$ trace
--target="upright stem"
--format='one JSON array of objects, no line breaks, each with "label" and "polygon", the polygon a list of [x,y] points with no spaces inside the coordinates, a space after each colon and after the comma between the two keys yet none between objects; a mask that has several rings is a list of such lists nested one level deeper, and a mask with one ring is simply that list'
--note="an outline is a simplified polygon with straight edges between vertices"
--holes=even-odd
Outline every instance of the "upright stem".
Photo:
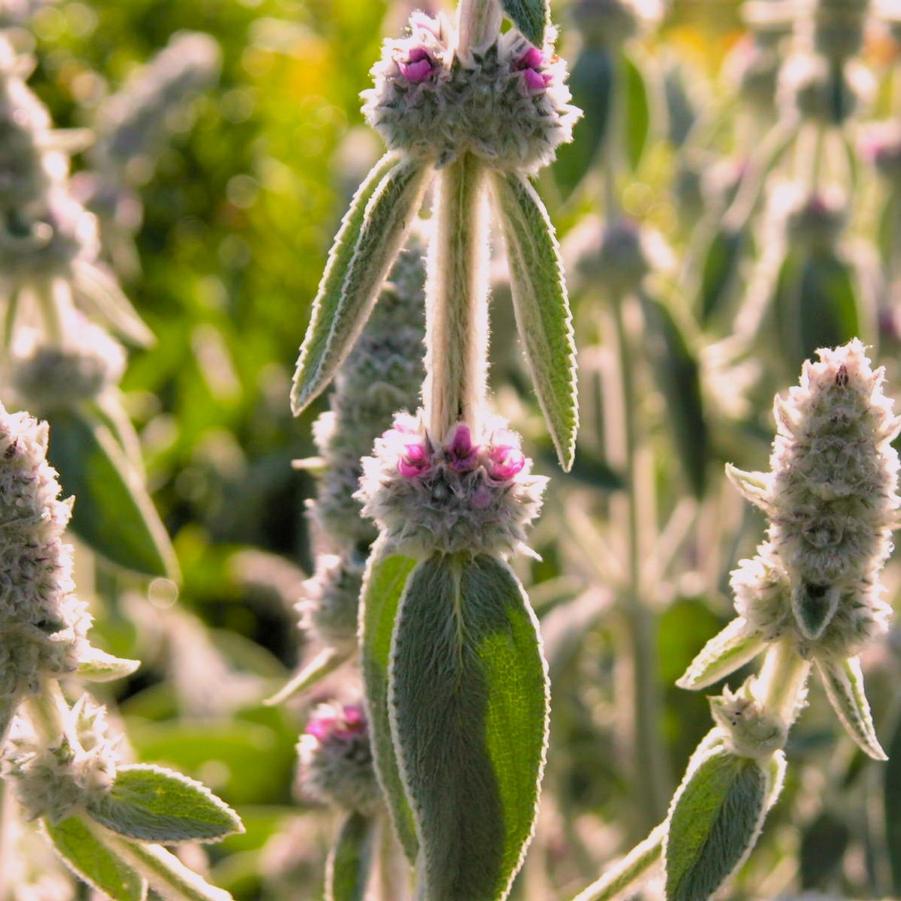
[{"label": "upright stem", "polygon": [[426,376],[423,397],[429,431],[435,440],[442,440],[450,427],[459,420],[465,420],[477,436],[484,402],[488,344],[487,277],[488,237],[487,195],[482,164],[473,156],[466,154],[440,172],[438,183],[435,230],[430,247],[426,326]]},{"label": "upright stem", "polygon": [[499,32],[502,16],[500,6],[497,0],[460,0],[458,7],[457,32],[457,51],[462,54],[467,52],[473,47],[480,47],[491,41]]},{"label": "upright stem", "polygon": [[791,640],[784,640],[777,643],[771,644],[766,653],[760,672],[755,681],[754,692],[761,704],[768,714],[779,719],[787,730],[795,720],[799,704],[810,669],[810,663],[802,658]]}]

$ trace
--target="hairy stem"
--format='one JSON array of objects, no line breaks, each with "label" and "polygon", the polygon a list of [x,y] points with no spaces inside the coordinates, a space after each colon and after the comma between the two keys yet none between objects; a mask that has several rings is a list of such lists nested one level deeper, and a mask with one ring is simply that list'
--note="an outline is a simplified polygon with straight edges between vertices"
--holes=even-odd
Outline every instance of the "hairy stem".
[{"label": "hairy stem", "polygon": [[498,0],[460,0],[458,8],[457,31],[457,52],[462,54],[468,52],[471,48],[483,46],[493,40],[499,32],[502,16]]},{"label": "hairy stem", "polygon": [[770,645],[767,651],[760,672],[755,681],[754,691],[762,705],[769,714],[779,719],[786,729],[791,726],[796,718],[810,669],[810,662],[803,659],[791,641],[784,640]]},{"label": "hairy stem", "polygon": [[467,154],[441,171],[436,202],[436,222],[430,248],[426,326],[426,377],[423,394],[427,426],[435,440],[442,440],[450,427],[459,420],[465,420],[477,436],[479,431],[479,419],[484,404],[488,341],[487,280],[488,235],[487,230],[487,194],[483,167],[474,156]]},{"label": "hairy stem", "polygon": [[63,713],[68,710],[68,706],[63,696],[58,681],[54,679],[49,679],[44,682],[41,692],[28,697],[27,705],[32,725],[48,748],[57,745],[64,732]]}]

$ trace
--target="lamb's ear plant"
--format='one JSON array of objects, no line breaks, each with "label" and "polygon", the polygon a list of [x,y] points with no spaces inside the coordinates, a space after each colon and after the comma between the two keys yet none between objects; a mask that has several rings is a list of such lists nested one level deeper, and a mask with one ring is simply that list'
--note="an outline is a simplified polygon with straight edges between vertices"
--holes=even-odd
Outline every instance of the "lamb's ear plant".
[{"label": "lamb's ear plant", "polygon": [[872,759],[885,760],[865,694],[859,654],[886,630],[891,609],[881,598],[880,572],[892,550],[890,533],[898,524],[898,456],[891,444],[901,430],[901,422],[882,390],[883,369],[872,370],[863,345],[856,339],[840,348],[819,350],[819,361],[805,363],[799,385],[775,401],[776,434],[769,473],[749,473],[727,466],[727,475],[744,497],[763,511],[770,521],[766,539],[752,560],[743,560],[731,576],[737,617],[704,647],[678,682],[682,688],[701,689],[718,681],[763,653],[762,669],[737,689],[709,699],[715,725],[693,755],[664,822],[647,840],[578,897],[583,900],[613,898],[663,860],[667,900],[694,901],[712,896],[753,850],[768,811],[780,794],[786,762],[783,750],[789,731],[804,706],[809,674],[814,670],[846,734]]},{"label": "lamb's ear plant", "polygon": [[[525,547],[525,530],[539,511],[545,479],[532,474],[518,437],[486,410],[488,221],[490,200],[506,243],[517,326],[540,404],[563,467],[572,464],[577,424],[574,344],[555,232],[529,177],[550,161],[558,144],[569,140],[578,111],[570,105],[564,63],[554,55],[546,5],[542,0],[462,0],[455,22],[414,12],[405,38],[387,41],[363,110],[389,147],[357,192],[332,248],[300,354],[291,405],[298,414],[324,389],[362,331],[384,278],[432,182],[436,183],[426,296],[426,370],[421,411],[398,415],[365,462],[359,497],[380,531],[364,576],[359,641],[376,772],[400,841],[417,870],[418,892],[429,899],[501,898],[507,895],[532,833],[547,740],[548,683],[535,616],[507,558]],[[501,34],[504,12],[514,26]]]}]

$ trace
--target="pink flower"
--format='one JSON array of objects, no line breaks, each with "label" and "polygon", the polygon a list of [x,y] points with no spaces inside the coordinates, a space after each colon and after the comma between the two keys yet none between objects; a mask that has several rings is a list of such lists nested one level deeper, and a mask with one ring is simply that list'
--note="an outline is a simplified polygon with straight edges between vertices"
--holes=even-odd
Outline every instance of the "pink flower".
[{"label": "pink flower", "polygon": [[540,49],[532,46],[516,61],[515,68],[522,71],[525,85],[530,93],[538,93],[544,91],[552,81],[552,75],[540,71],[545,64],[544,55]]},{"label": "pink flower", "polygon": [[317,716],[315,715],[307,722],[306,733],[314,737],[321,743],[327,740],[331,734],[338,719],[333,715],[325,713]]},{"label": "pink flower", "polygon": [[518,69],[526,69],[528,68],[537,69],[541,68],[544,63],[543,54],[539,48],[532,46],[521,56],[517,63]]},{"label": "pink flower", "polygon": [[436,67],[434,61],[427,50],[423,47],[414,47],[409,53],[406,61],[397,63],[405,79],[413,84],[418,84],[430,78]]},{"label": "pink flower", "polygon": [[431,467],[431,461],[429,451],[422,442],[406,443],[404,451],[398,459],[397,468],[399,473],[406,478],[413,478],[423,476]]},{"label": "pink flower", "polygon": [[455,427],[452,438],[447,447],[450,467],[457,472],[470,472],[477,466],[477,456],[478,448],[473,445],[469,427],[462,423]]},{"label": "pink flower", "polygon": [[499,481],[507,481],[512,479],[521,472],[525,465],[525,457],[517,448],[507,445],[499,445],[491,448],[488,455],[489,459],[488,472],[490,478]]},{"label": "pink flower", "polygon": [[305,732],[313,737],[321,744],[333,741],[344,741],[366,732],[367,724],[365,713],[361,705],[357,704],[346,705],[339,709],[332,705],[324,705],[312,716],[307,725]]}]

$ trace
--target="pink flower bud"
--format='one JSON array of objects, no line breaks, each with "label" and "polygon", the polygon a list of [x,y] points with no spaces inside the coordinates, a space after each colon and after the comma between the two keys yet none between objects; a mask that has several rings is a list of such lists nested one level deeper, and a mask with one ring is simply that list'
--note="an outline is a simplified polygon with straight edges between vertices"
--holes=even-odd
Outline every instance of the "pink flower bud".
[{"label": "pink flower bud", "polygon": [[544,91],[550,83],[551,79],[550,75],[541,73],[532,68],[528,68],[523,70],[524,81],[529,92],[532,93],[538,93]]},{"label": "pink flower bud", "polygon": [[499,445],[491,448],[489,452],[489,460],[488,473],[491,478],[498,481],[508,481],[521,472],[525,465],[525,457],[517,448],[506,445]]},{"label": "pink flower bud", "polygon": [[323,714],[318,716],[313,716],[308,722],[305,732],[317,739],[320,743],[326,741],[334,728],[336,721],[336,717],[329,714]]},{"label": "pink flower bud", "polygon": [[543,54],[539,48],[533,46],[528,49],[520,58],[517,63],[517,67],[521,69],[539,69],[544,63],[544,59]]},{"label": "pink flower bud", "polygon": [[399,473],[406,478],[413,478],[422,476],[431,468],[430,454],[424,444],[417,442],[406,444],[404,452],[398,460],[397,467]]},{"label": "pink flower bud", "polygon": [[422,47],[415,47],[409,53],[406,61],[397,63],[405,79],[413,84],[422,83],[430,77],[435,69],[435,63],[426,49]]},{"label": "pink flower bud", "polygon": [[465,424],[458,424],[455,429],[450,443],[447,448],[450,467],[457,472],[467,472],[473,470],[477,464],[477,447],[473,446],[470,428]]}]

